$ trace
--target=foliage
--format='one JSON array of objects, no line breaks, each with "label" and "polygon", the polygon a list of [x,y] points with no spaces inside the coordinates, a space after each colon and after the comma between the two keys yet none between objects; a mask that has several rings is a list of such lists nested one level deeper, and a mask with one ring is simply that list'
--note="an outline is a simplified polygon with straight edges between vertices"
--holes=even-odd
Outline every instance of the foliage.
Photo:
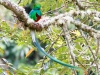
[{"label": "foliage", "polygon": [[[70,69],[58,64],[54,62],[48,58],[40,59],[42,60],[36,59],[36,60],[38,63],[34,66],[25,62],[25,60],[29,60],[24,56],[29,52],[29,50],[34,49],[36,50],[32,44],[32,41],[30,35],[30,31],[28,30],[23,30],[23,27],[17,22],[13,23],[12,25],[7,22],[2,20],[4,18],[1,18],[0,21],[0,56],[3,57],[7,57],[7,55],[9,55],[9,59],[7,58],[7,60],[15,65],[16,65],[17,62],[18,68],[17,66],[16,70],[12,70],[14,71],[13,73],[10,69],[9,72],[13,74],[14,73],[16,73],[16,75],[55,75],[71,75],[73,74],[73,70]],[[91,63],[93,63],[94,59],[89,47],[91,47],[92,50],[95,55],[97,48],[97,39],[96,39],[92,37],[87,33],[82,31],[81,33],[81,30],[76,28],[73,24],[70,24],[70,26],[68,26],[68,31],[70,35],[71,42],[74,49],[73,50],[76,59],[75,60],[75,65],[79,66],[80,67],[87,73],[89,71],[87,70],[90,66],[91,67]],[[56,58],[66,63],[72,64],[73,66],[71,55],[69,49],[68,44],[66,44],[66,41],[64,33],[62,33],[62,28],[55,25],[51,26],[48,29],[41,32],[37,32],[37,35],[36,35],[40,41],[41,45],[43,45],[46,51]],[[37,0],[37,2],[41,4],[42,8],[43,15],[50,16],[55,16],[60,14],[71,10],[72,9],[76,10],[74,3],[70,0]],[[89,16],[83,17],[79,15],[75,17],[76,21],[78,19],[83,23],[88,25],[95,29],[100,30],[100,22],[95,22],[93,18],[94,17]],[[28,4],[31,4],[32,0],[22,0],[20,4],[18,5],[24,6]],[[54,9],[61,7],[63,4],[67,5],[67,9],[65,8],[61,8],[57,10]],[[94,10],[96,9],[94,7],[97,7],[100,5],[93,5],[93,7],[92,6],[88,9]],[[91,70],[95,73],[96,68],[95,65],[92,65],[93,67],[89,70]],[[91,3],[96,2],[97,4],[97,1],[93,0],[89,0],[90,4],[88,5],[91,5]],[[97,62],[100,64],[100,60],[98,59],[100,56],[100,55],[96,56],[98,57],[96,61]],[[3,72],[2,68],[0,68],[0,74]],[[96,8],[97,11],[100,11],[100,8]],[[44,55],[40,53],[39,53],[42,57]],[[84,2],[84,6],[85,5],[88,3]],[[83,37],[82,33],[84,34],[85,38]],[[11,47],[8,49],[9,45]],[[28,53],[30,54],[32,52]],[[89,25],[92,24],[94,25]],[[94,23],[91,23],[92,22]],[[32,49],[29,49],[30,48]]]}]

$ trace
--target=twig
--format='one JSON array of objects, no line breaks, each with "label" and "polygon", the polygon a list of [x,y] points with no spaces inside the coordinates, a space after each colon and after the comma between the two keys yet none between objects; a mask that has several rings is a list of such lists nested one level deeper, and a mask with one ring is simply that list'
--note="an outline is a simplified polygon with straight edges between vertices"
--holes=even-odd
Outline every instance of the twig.
[{"label": "twig", "polygon": [[100,5],[100,3],[98,2],[96,2],[92,1],[94,2],[84,1],[80,1],[82,2],[90,4],[99,5]]},{"label": "twig", "polygon": [[76,61],[85,69],[87,68],[76,58]]},{"label": "twig", "polygon": [[[52,43],[47,52],[48,53],[50,53],[50,50],[57,41],[61,35],[63,31],[61,31],[61,32],[58,36],[56,40]],[[46,56],[44,56],[43,59],[41,67],[42,67],[46,58]]]},{"label": "twig", "polygon": [[[95,54],[94,55],[93,51],[88,42],[86,39],[86,38],[83,32],[82,31],[81,29],[80,32],[86,43],[88,48],[89,48],[90,51],[92,55],[96,65],[97,71],[99,73],[98,64],[97,65]],[[99,75],[99,74],[98,74],[98,75]]]},{"label": "twig", "polygon": [[64,7],[65,6],[62,6],[53,10],[51,10],[47,12],[43,13],[43,15],[53,12],[54,12]]},{"label": "twig", "polygon": [[21,2],[21,0],[19,0],[18,4],[22,3]]},{"label": "twig", "polygon": [[49,31],[47,29],[48,34],[47,35],[51,42],[52,41],[54,40],[52,38],[51,40],[51,35]]},{"label": "twig", "polygon": [[76,2],[77,7],[78,6],[80,10],[85,10],[85,8],[80,1],[81,0],[75,0]]},{"label": "twig", "polygon": [[[73,52],[73,47],[71,43],[70,44],[70,39],[71,39],[70,35],[67,29],[67,25],[63,25],[63,27],[62,28],[65,36],[65,40],[66,44],[67,45],[71,56],[73,66],[74,65],[75,67],[75,56]],[[76,70],[73,70],[75,75],[77,75],[75,71]]]},{"label": "twig", "polygon": [[100,37],[98,38],[97,39],[97,46],[96,55],[97,57],[100,49]]},{"label": "twig", "polygon": [[58,40],[63,32],[62,30],[56,39],[51,45],[48,50],[48,54],[50,51],[50,50],[53,46]]}]

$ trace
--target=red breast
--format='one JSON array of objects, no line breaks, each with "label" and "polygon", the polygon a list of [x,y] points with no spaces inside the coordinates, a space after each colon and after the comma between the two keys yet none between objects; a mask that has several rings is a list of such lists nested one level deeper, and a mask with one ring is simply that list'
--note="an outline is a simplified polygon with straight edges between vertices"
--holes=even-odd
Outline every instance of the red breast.
[{"label": "red breast", "polygon": [[40,17],[37,13],[36,16],[38,18],[34,21],[37,22],[41,19],[41,15]]}]

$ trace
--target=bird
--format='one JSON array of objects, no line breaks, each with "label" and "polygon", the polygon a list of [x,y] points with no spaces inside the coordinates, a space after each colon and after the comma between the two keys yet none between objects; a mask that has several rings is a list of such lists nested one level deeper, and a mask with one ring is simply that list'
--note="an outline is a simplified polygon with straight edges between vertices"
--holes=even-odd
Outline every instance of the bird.
[{"label": "bird", "polygon": [[[46,56],[52,60],[53,61],[62,65],[66,67],[69,67],[70,68],[78,71],[79,75],[84,75],[84,73],[82,69],[78,67],[70,65],[71,64],[67,64],[61,61],[50,55],[46,52],[45,51],[41,46],[38,40],[35,35],[35,31],[31,30],[31,35],[33,43],[34,46],[41,52]],[[41,9],[40,11],[41,5],[39,4],[35,4],[33,9],[31,10],[29,14],[30,18],[34,20],[36,22],[38,22],[41,18],[42,14]]]},{"label": "bird", "polygon": [[34,8],[30,11],[29,15],[31,19],[32,19],[36,22],[38,22],[41,18],[42,13],[40,9],[41,7],[41,5],[39,4],[34,4]]}]

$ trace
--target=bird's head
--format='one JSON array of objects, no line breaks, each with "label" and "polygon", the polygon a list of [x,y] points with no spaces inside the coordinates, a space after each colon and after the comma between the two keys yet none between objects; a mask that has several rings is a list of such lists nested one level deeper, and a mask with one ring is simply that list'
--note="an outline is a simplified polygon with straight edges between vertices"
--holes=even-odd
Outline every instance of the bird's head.
[{"label": "bird's head", "polygon": [[36,9],[40,10],[41,6],[40,4],[34,4],[34,9]]}]

